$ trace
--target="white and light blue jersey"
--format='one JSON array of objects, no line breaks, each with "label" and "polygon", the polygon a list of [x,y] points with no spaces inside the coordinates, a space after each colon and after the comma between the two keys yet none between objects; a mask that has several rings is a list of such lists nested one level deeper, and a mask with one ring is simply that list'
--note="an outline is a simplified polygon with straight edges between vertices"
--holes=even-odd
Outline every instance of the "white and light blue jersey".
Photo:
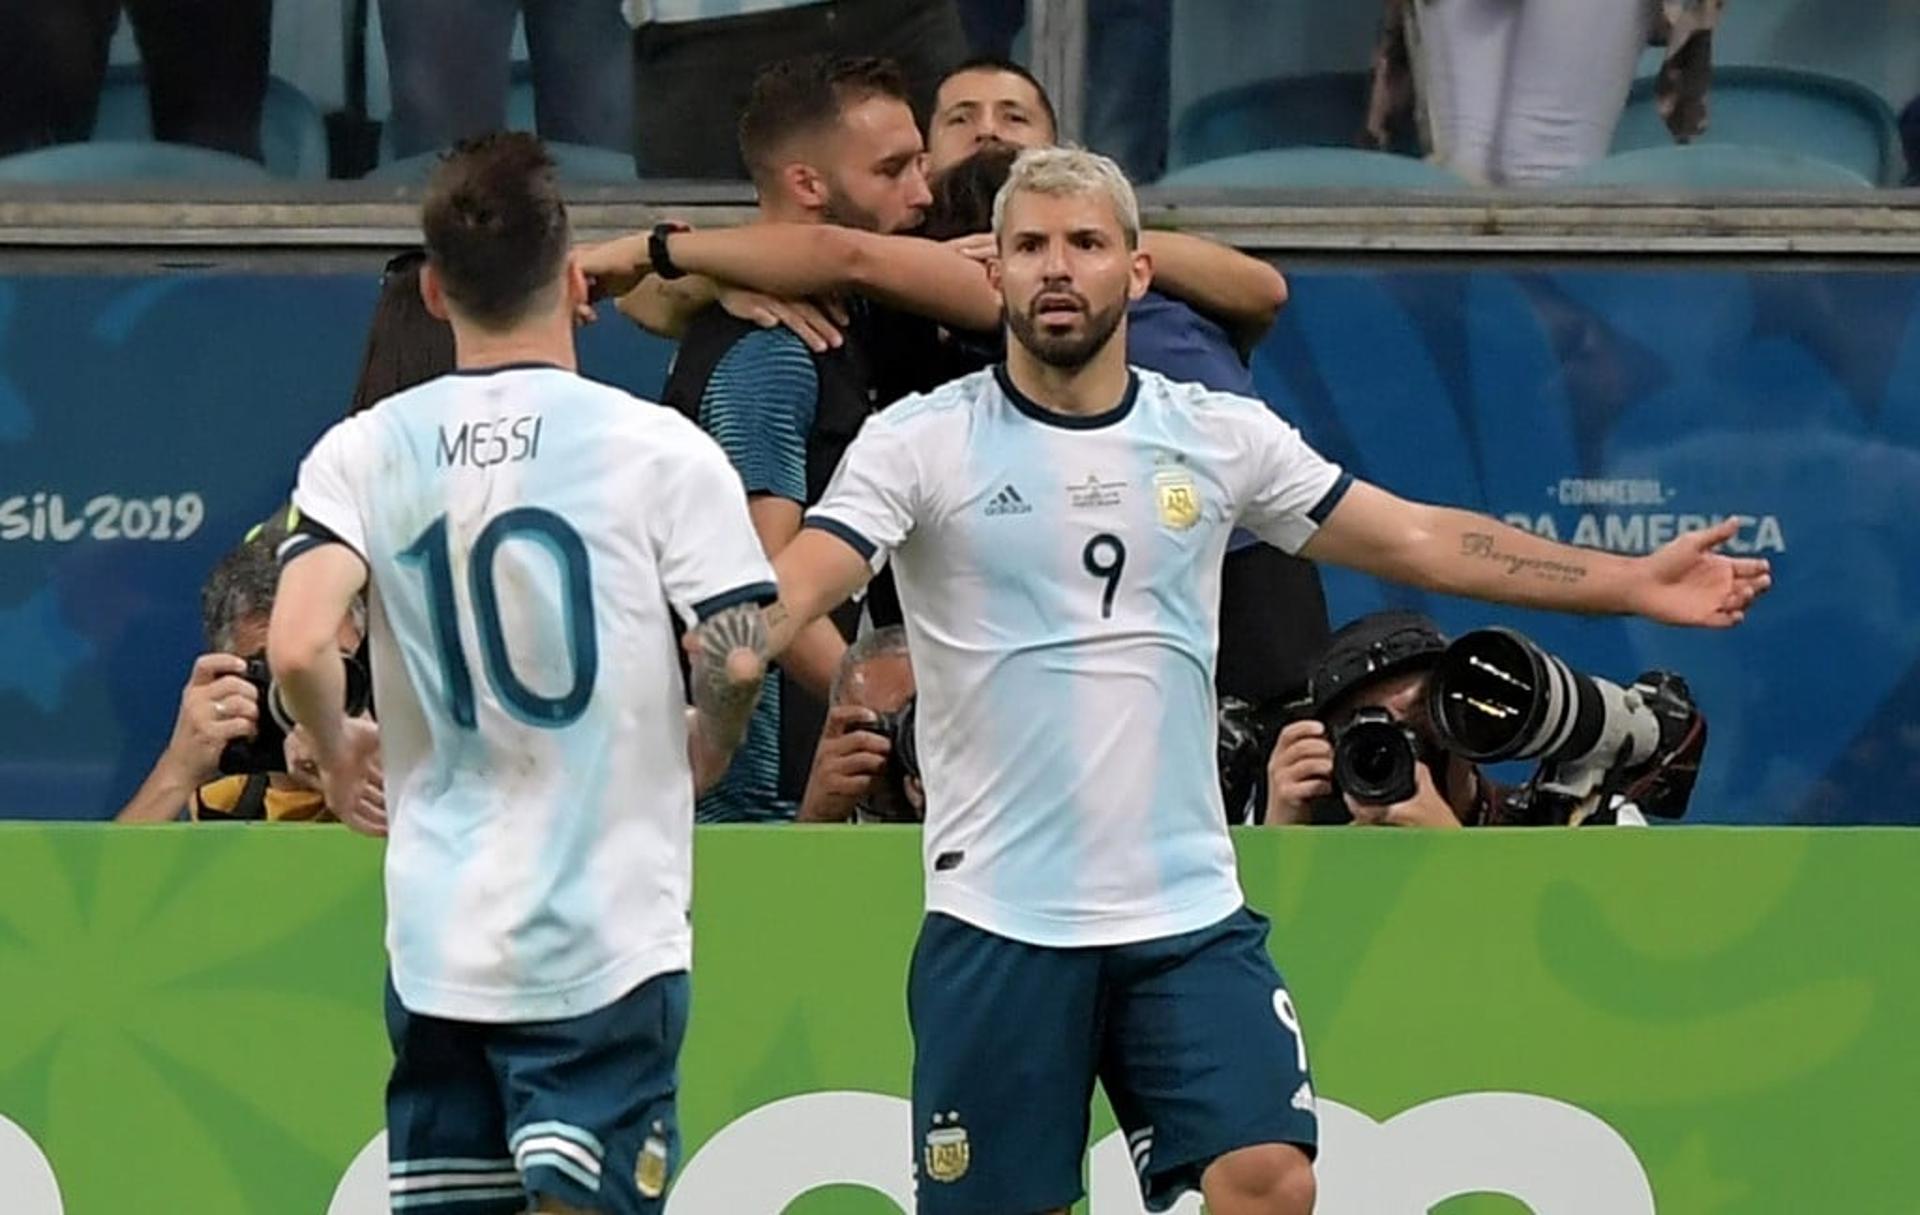
[{"label": "white and light blue jersey", "polygon": [[773,598],[772,572],[752,529],[740,480],[713,441],[676,413],[554,367],[529,365],[450,375],[400,394],[330,430],[302,464],[294,502],[304,516],[361,555],[369,567],[371,653],[390,821],[386,860],[389,948],[395,989],[409,1011],[472,1022],[573,1018],[606,1005],[651,976],[688,967],[693,805],[683,684],[672,612],[690,621],[735,603]]},{"label": "white and light blue jersey", "polygon": [[808,523],[895,567],[918,687],[917,742],[928,798],[925,850],[928,908],[1024,942],[1059,947],[1124,943],[1192,931],[1230,915],[1242,902],[1217,780],[1213,678],[1222,556],[1236,522],[1290,553],[1302,548],[1351,482],[1262,403],[1135,369],[1123,403],[1099,417],[1062,416],[1026,399],[998,367],[903,401],[867,421]]}]

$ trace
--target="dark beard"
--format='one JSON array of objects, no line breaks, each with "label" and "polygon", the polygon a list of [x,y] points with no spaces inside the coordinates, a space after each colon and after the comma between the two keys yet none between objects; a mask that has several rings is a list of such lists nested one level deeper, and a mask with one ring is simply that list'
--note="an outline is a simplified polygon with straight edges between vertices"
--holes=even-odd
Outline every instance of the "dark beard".
[{"label": "dark beard", "polygon": [[876,215],[860,208],[834,191],[830,191],[821,213],[826,222],[843,227],[874,233],[884,233]]},{"label": "dark beard", "polygon": [[1003,309],[1007,324],[1017,342],[1043,363],[1063,371],[1078,371],[1099,354],[1113,337],[1124,313],[1124,304],[1117,304],[1103,312],[1088,312],[1086,328],[1079,337],[1056,337],[1043,333],[1030,312],[1017,313],[1010,309]]}]

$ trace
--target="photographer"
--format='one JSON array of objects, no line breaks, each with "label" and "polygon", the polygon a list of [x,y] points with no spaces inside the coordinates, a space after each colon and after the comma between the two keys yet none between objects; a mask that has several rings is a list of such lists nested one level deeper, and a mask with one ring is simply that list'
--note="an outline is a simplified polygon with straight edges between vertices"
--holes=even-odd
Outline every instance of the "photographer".
[{"label": "photographer", "polygon": [[[186,817],[195,820],[332,821],[297,734],[279,743],[280,733],[262,704],[265,675],[261,658],[279,573],[274,549],[286,535],[286,519],[277,515],[220,560],[201,588],[202,624],[210,650],[196,659],[186,684],[170,741],[137,793],[115,817],[115,822],[164,822]],[[365,631],[357,610],[341,622],[338,640],[343,653],[352,654]]]},{"label": "photographer", "polygon": [[925,801],[910,736],[915,685],[904,628],[889,625],[861,636],[847,650],[832,683],[828,719],[816,753],[797,818],[803,822],[919,822],[923,819]]},{"label": "photographer", "polygon": [[[1268,765],[1267,824],[1351,822],[1372,825],[1443,827],[1645,823],[1647,814],[1679,819],[1685,812],[1706,742],[1706,725],[1682,679],[1662,671],[1643,673],[1627,688],[1581,674],[1509,629],[1480,629],[1450,643],[1423,615],[1381,611],[1339,629],[1313,668],[1304,715],[1280,729]],[[1536,772],[1521,786],[1503,786],[1489,779],[1478,763],[1538,759]]]},{"label": "photographer", "polygon": [[[1473,764],[1443,748],[1427,711],[1428,677],[1447,640],[1427,618],[1408,612],[1381,612],[1355,620],[1336,632],[1311,671],[1309,715],[1282,727],[1268,763],[1267,825],[1303,824],[1316,821],[1316,805],[1322,806],[1321,819],[1342,817],[1336,807],[1342,803],[1354,822],[1398,826],[1456,827],[1485,821],[1485,792],[1492,788]],[[1363,708],[1381,709],[1410,728],[1422,740],[1421,761],[1415,765],[1415,792],[1410,799],[1384,807],[1362,803],[1343,793],[1335,804],[1333,734]]]}]

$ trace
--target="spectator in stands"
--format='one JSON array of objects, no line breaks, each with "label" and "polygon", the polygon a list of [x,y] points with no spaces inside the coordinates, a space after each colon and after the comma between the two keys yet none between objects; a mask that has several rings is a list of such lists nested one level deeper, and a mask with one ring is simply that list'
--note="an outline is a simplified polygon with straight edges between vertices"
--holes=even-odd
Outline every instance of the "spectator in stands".
[{"label": "spectator in stands", "polygon": [[934,79],[965,55],[965,40],[953,0],[625,0],[626,12],[635,29],[632,42],[637,162],[644,177],[741,179],[753,168],[736,153],[733,124],[749,100],[756,73],[769,62],[811,55],[888,57],[901,65],[918,111],[924,113]]},{"label": "spectator in stands", "polygon": [[420,271],[425,261],[425,251],[413,248],[390,258],[381,276],[379,294],[364,351],[362,365],[349,408],[349,415],[364,411],[389,396],[453,371],[455,355],[451,325],[427,311],[420,289]]},{"label": "spectator in stands", "polygon": [[[789,329],[765,329],[711,305],[688,324],[662,399],[692,418],[721,444],[745,482],[753,523],[770,557],[798,535],[803,509],[821,496],[842,454],[874,406],[864,342],[858,336],[833,348],[811,349]],[[899,70],[886,60],[812,55],[779,62],[760,74],[739,124],[741,153],[752,171],[764,224],[740,232],[803,233],[833,221],[884,234],[917,225],[930,198],[922,171],[923,145]],[[728,772],[697,806],[703,822],[794,818],[825,715],[824,696],[858,616],[857,609],[816,627],[782,658],[782,678],[766,683],[753,723]],[[602,292],[621,294],[643,273],[651,286],[671,288],[681,269],[705,272],[692,247],[683,265],[667,225],[652,234],[582,251],[581,264]],[[662,324],[640,300],[622,303],[651,326]]]},{"label": "spectator in stands", "polygon": [[1704,130],[1711,32],[1725,0],[1412,0],[1388,0],[1367,126],[1372,142],[1385,148],[1395,112],[1414,103],[1407,27],[1416,21],[1432,146],[1439,162],[1470,181],[1499,186],[1547,183],[1605,156],[1633,79],[1639,54],[1650,39],[1667,47],[1657,86],[1660,109],[1677,141],[1686,142]]},{"label": "spectator in stands", "polygon": [[515,20],[524,16],[533,79],[536,125],[543,140],[627,151],[632,146],[633,83],[628,51],[628,33],[618,0],[381,0],[379,7],[392,91],[391,144],[395,157],[412,156],[506,127]]},{"label": "spectator in stands", "polygon": [[[196,820],[332,821],[319,790],[318,776],[297,732],[287,738],[282,771],[258,771],[223,775],[222,757],[232,743],[254,738],[264,711],[258,687],[247,678],[249,660],[262,658],[279,570],[275,551],[287,534],[287,517],[278,514],[221,559],[204,584],[201,597],[203,627],[209,649],[195,661],[184,690],[171,739],[138,791],[115,817],[118,822],[164,822],[186,817]],[[359,648],[366,628],[358,604],[354,613],[341,622],[337,641],[344,654]]]},{"label": "spectator in stands", "polygon": [[798,816],[802,822],[919,822],[924,817],[924,790],[917,776],[907,775],[893,755],[889,729],[897,729],[916,692],[905,629],[898,625],[869,631],[848,648],[834,677],[826,726],[815,755]]},{"label": "spectator in stands", "polygon": [[[272,0],[125,0],[143,63],[154,137],[162,141],[196,145],[256,160],[262,159],[260,125],[268,77]],[[92,136],[112,37],[123,7],[120,0],[0,0],[0,156],[48,145],[86,141]]]},{"label": "spectator in stands", "polygon": [[[1172,18],[1172,0],[1107,0],[1087,8],[1085,91],[1085,145],[1116,160],[1135,183],[1156,181],[1166,170],[1170,134]],[[1001,63],[1011,59],[1015,37],[1028,18],[1028,0],[962,0],[961,15],[973,54]]]}]

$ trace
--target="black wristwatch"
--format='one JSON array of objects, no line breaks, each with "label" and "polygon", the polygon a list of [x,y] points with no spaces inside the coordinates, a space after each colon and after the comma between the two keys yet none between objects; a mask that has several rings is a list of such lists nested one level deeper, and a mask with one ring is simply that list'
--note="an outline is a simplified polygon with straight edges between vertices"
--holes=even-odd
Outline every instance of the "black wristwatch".
[{"label": "black wristwatch", "polygon": [[690,231],[686,224],[668,221],[659,223],[652,228],[648,243],[649,259],[654,274],[664,280],[678,279],[685,276],[685,272],[673,263],[668,246],[667,238],[671,233]]}]

